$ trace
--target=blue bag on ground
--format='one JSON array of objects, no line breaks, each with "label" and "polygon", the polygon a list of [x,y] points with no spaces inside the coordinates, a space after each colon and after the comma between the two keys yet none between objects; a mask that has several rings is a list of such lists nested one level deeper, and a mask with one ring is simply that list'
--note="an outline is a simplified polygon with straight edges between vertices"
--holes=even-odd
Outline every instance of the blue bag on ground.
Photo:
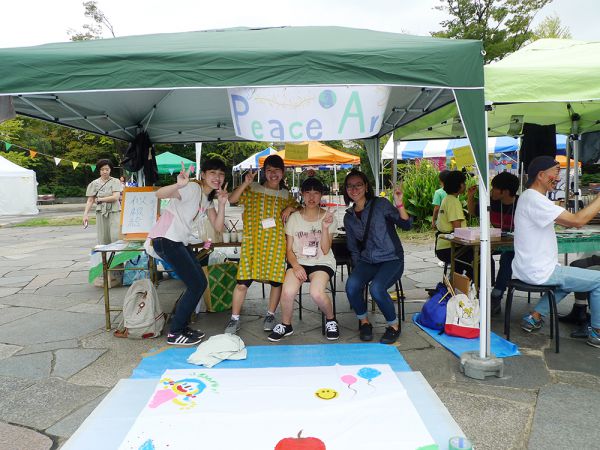
[{"label": "blue bag on ground", "polygon": [[141,252],[136,258],[133,258],[125,262],[123,276],[123,285],[128,286],[132,285],[135,281],[143,279],[149,278],[149,274],[148,270],[126,270],[129,269],[148,269],[148,257],[145,252]]},{"label": "blue bag on ground", "polygon": [[451,296],[444,283],[439,282],[431,296],[423,306],[419,318],[419,323],[428,328],[436,330],[443,330],[445,325],[446,319],[447,303]]}]

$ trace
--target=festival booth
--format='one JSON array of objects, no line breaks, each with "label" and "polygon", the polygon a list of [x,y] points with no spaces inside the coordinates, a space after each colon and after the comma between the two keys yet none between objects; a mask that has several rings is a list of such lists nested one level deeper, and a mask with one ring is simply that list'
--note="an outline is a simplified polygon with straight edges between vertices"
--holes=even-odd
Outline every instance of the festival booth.
[{"label": "festival booth", "polygon": [[267,148],[250,156],[240,163],[234,166],[232,169],[233,172],[239,172],[247,170],[260,168],[259,158],[267,156],[278,152],[271,147],[267,147]]},{"label": "festival booth", "polygon": [[195,164],[193,161],[170,152],[165,152],[156,156],[156,161],[159,174],[171,174],[171,175],[180,171],[182,162],[188,167]]},{"label": "festival booth", "polygon": [[26,169],[0,156],[0,215],[35,215],[39,213],[37,206],[37,186],[36,175],[33,170]]},{"label": "festival booth", "polygon": [[[128,141],[143,129],[153,143],[239,141],[301,142],[322,140],[363,139],[375,174],[380,170],[379,138],[429,113],[454,103],[468,136],[480,174],[482,198],[487,199],[487,162],[481,41],[445,39],[333,27],[285,27],[262,29],[236,29],[116,38],[0,50],[4,76],[0,81],[0,102],[10,101],[18,113]],[[185,363],[185,370],[154,373],[150,379],[122,380],[63,448],[174,448],[200,433],[206,448],[231,448],[251,444],[252,448],[285,448],[283,442],[324,439],[329,450],[365,448],[363,428],[369,428],[368,443],[375,448],[422,448],[445,447],[450,436],[462,433],[426,382],[403,376],[398,369],[389,369],[390,355],[382,355],[378,348],[401,356],[392,346],[348,345],[319,345],[316,350],[300,346],[249,347],[246,362],[227,361],[212,371]],[[269,394],[295,404],[273,423],[273,407],[259,400]],[[387,409],[391,401],[402,414],[385,417],[363,415],[365,408]],[[482,212],[482,261],[488,259],[488,224]],[[486,340],[481,338],[480,358],[487,358]],[[342,411],[354,421],[331,420]],[[481,283],[480,297],[486,300],[488,283]],[[488,321],[481,322],[483,336],[488,332]],[[237,423],[238,433],[230,434],[231,423]],[[481,202],[481,212],[487,211],[486,201]],[[165,436],[165,426],[173,427]]]}]

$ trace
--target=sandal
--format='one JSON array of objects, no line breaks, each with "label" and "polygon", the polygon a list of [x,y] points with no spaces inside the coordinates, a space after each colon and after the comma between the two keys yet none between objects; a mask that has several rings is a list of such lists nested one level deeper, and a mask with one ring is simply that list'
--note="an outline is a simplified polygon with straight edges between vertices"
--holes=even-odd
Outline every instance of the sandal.
[{"label": "sandal", "polygon": [[122,330],[118,329],[114,331],[113,335],[118,338],[128,338],[128,330],[126,329]]}]

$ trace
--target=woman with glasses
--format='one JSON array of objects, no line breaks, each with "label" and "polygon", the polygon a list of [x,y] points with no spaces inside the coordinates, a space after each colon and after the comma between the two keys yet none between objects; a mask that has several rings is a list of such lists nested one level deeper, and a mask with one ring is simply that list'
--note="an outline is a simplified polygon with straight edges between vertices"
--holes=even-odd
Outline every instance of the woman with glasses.
[{"label": "woman with glasses", "polygon": [[404,255],[402,246],[396,230],[396,225],[406,230],[410,229],[412,220],[404,208],[402,188],[396,185],[393,193],[394,205],[384,198],[376,198],[365,174],[357,170],[353,170],[344,178],[343,193],[346,204],[353,204],[347,209],[344,219],[344,225],[347,237],[347,245],[351,255],[353,267],[346,284],[346,292],[350,303],[360,322],[360,340],[370,342],[373,338],[372,326],[368,319],[366,303],[363,296],[365,287],[370,284],[370,293],[387,321],[387,327],[379,342],[386,344],[394,343],[400,335],[398,318],[388,290],[402,276],[404,265]]}]

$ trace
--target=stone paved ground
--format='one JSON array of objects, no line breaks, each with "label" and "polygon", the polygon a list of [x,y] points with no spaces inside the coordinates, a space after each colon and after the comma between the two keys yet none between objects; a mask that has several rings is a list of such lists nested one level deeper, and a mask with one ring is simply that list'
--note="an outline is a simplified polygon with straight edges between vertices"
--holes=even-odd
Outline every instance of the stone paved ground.
[{"label": "stone paved ground", "polygon": [[[89,250],[95,238],[94,228],[65,227],[12,228],[0,228],[0,449],[57,449],[66,441],[118,380],[129,376],[145,351],[166,346],[165,338],[147,341],[117,339],[103,329],[103,291],[87,284]],[[596,448],[600,437],[600,351],[568,337],[570,327],[561,324],[561,353],[556,356],[546,330],[529,336],[518,329],[518,317],[529,308],[525,298],[516,299],[513,316],[513,340],[521,347],[522,356],[505,359],[504,377],[479,381],[466,378],[460,373],[458,360],[410,322],[411,315],[420,310],[426,288],[435,285],[441,274],[430,244],[406,245],[406,269],[403,283],[407,298],[407,319],[397,346],[413,370],[421,371],[466,434],[479,449]],[[240,335],[248,345],[268,345],[260,324],[266,305],[259,286],[254,286],[245,305]],[[295,318],[295,332],[284,344],[320,343],[334,345],[321,338],[320,317],[310,299],[304,298],[305,315],[301,323]],[[349,310],[344,292],[337,294],[338,317],[341,325],[342,342],[359,343],[356,320]],[[194,327],[200,327],[210,335],[221,333],[227,320],[227,313],[201,314]],[[181,290],[180,281],[167,280],[158,287],[161,301],[166,309],[171,308]],[[111,299],[117,304],[122,301],[126,288],[112,288]],[[383,316],[375,313],[376,334],[384,330]],[[569,298],[560,305],[559,310],[567,313],[573,301]],[[501,334],[502,322],[495,318],[491,328]]]}]

